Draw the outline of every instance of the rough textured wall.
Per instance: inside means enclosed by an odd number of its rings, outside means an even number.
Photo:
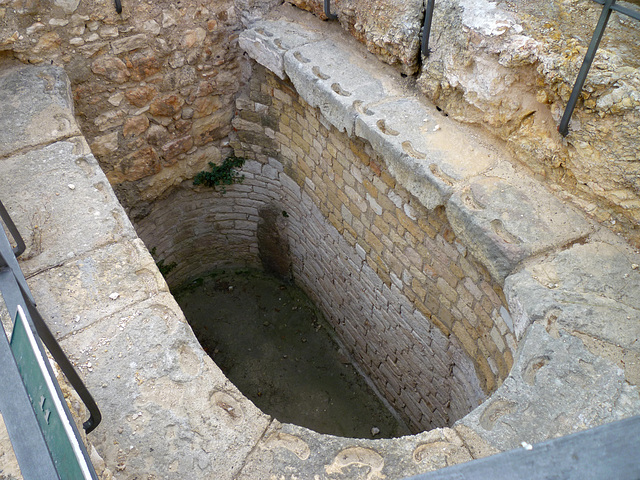
[[[299,98],[291,85],[256,65],[248,91],[237,100],[238,114],[233,126],[237,129],[236,154],[246,158],[243,184],[228,186],[226,194],[184,184],[182,188],[156,204],[151,214],[137,223],[137,230],[150,249],[156,247],[157,258],[179,266],[166,277],[175,286],[219,266],[274,266],[280,275],[290,274],[313,298],[336,329],[346,347],[380,391],[416,431],[447,425],[462,417],[503,381],[512,365],[516,344],[501,290],[456,239],[441,209],[429,213],[387,173],[384,163],[367,144],[323,124],[322,114]]]
[[[134,216],[144,212],[149,202],[204,168],[208,161],[218,161],[228,150],[227,139],[234,110],[234,96],[243,80],[242,56],[237,47],[237,33],[241,25],[232,0],[205,0],[184,2],[123,0],[123,12],[118,16],[112,1],[44,0],[0,2],[0,49],[27,63],[53,62],[64,67],[71,80],[77,116],[84,134],[120,199]]]
[[[491,2],[484,0],[445,0],[436,2],[430,39],[430,56],[419,58],[419,42],[412,42],[402,35],[396,36],[387,24],[404,25],[407,9],[412,8],[412,17],[425,18],[421,2],[403,1],[391,9],[386,0],[371,0],[365,8],[356,8],[361,18],[358,28],[352,26],[353,13],[349,2],[336,0],[332,5],[341,23],[384,61],[401,66],[401,71],[406,73],[414,63],[420,66],[417,87],[447,114],[460,121],[478,124],[506,142],[521,162],[562,189],[578,194],[580,208],[616,230],[623,232],[637,244],[640,240],[640,75],[638,69],[640,23],[628,17],[613,13],[572,119],[569,135],[564,140],[556,130],[566,104],[602,7],[590,0]],[[299,7],[318,12],[322,4],[320,0],[292,0]],[[385,30],[392,45],[386,45],[383,53],[378,38]],[[367,15],[379,8],[384,10],[384,15]],[[407,50],[402,54],[392,54],[402,48]],[[638,10],[639,1],[629,6]],[[357,33],[358,29],[369,33],[364,36]]]
[[[369,50],[385,62],[398,67],[405,74],[413,74],[418,71],[420,60],[419,56],[420,40],[420,34],[424,17],[423,0],[404,0],[400,2],[393,0],[335,0],[330,2],[330,14],[338,14],[338,20],[343,27],[359,40],[366,44]],[[326,19],[323,0],[289,0],[288,2],[302,9],[310,11],[321,18]]]

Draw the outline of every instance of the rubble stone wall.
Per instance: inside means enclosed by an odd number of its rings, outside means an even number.
[[[475,262],[451,229],[442,209],[428,211],[389,175],[384,162],[366,142],[348,136],[326,123],[319,110],[309,106],[298,96],[290,82],[281,80],[259,65],[255,65],[248,90],[239,97],[237,104],[235,154],[247,159],[242,183],[228,187],[225,194],[188,184],[157,204],[151,214],[137,223],[138,234],[166,262],[179,264],[166,278],[174,287],[211,269],[230,265],[275,267],[279,275],[291,275],[319,305],[358,364],[415,431],[449,425],[473,409],[506,378],[513,363],[516,342],[503,293],[484,268]]]
[[[242,56],[237,46],[237,37],[241,24],[232,0],[182,2],[124,0],[122,14],[117,14],[112,1],[0,1],[0,54],[16,57],[24,63],[53,63],[64,67],[71,81],[76,117],[86,138],[122,202],[132,216],[143,215],[152,201],[187,178],[191,178],[211,161],[216,162],[229,152],[228,139],[236,92],[243,81]]]

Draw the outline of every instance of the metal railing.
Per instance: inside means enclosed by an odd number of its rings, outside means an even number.
[[[54,403],[60,416],[67,418],[61,420],[67,434],[74,437],[69,439],[73,451],[81,467],[85,479],[97,479],[63,396],[47,358],[43,343],[89,411],[90,418],[82,424],[87,434],[97,427],[101,420],[101,413],[95,401],[38,311],[29,287],[16,258],[25,251],[25,243],[4,206],[0,203],[0,217],[16,244],[13,248],[4,230],[0,224],[0,291],[10,316],[14,322],[14,334],[19,320],[25,332],[25,337],[30,339],[34,357],[48,386],[48,393],[33,399],[34,393],[25,386],[32,378],[25,378],[26,367],[14,355],[15,346],[9,341],[0,322],[0,384],[4,388],[0,392],[0,409],[17,459],[24,478],[50,480],[72,478],[60,472],[70,467],[55,456],[59,447],[53,448],[50,432],[43,428],[44,423],[48,424],[54,406],[45,406],[45,402]]]
[[[563,136],[568,135],[568,127],[570,119],[582,89],[603,35],[611,13],[613,11],[621,13],[637,20],[640,20],[640,12],[621,6],[615,4],[616,0],[593,0],[598,3],[604,5],[589,46],[579,72],[571,94],[558,128],[559,133]]]
[[[570,96],[569,100],[565,109],[558,128],[559,133],[563,136],[567,136],[569,122],[591,66],[608,22],[611,12],[615,11],[640,21],[640,12],[623,6],[617,5],[615,0],[593,0],[604,6],[593,35]],[[430,53],[429,42],[435,0],[427,0],[422,35],[421,52],[424,57],[428,57]]]

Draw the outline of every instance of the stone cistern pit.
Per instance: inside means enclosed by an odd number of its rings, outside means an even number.
[[[631,20],[613,18],[566,139],[555,131],[573,79],[599,7],[565,2],[511,7],[480,0],[445,0],[435,8],[430,57],[419,55],[424,1],[404,1],[392,8],[385,0],[335,1],[338,21],[326,22],[320,1],[235,0],[174,3],[126,1],[121,16],[100,2],[49,1],[0,4],[0,95],[5,111],[0,147],[2,200],[29,241],[22,266],[41,308],[102,408],[106,422],[86,438],[100,478],[326,478],[401,478],[639,414],[640,256],[637,251],[639,110],[636,44],[626,41],[639,30]],[[171,294],[197,282],[214,288],[234,286],[208,274],[261,270],[279,279],[281,295],[295,282],[321,311],[339,347],[402,427],[384,439],[369,434],[327,435],[321,428],[261,411],[228,380],[201,347]],[[193,184],[197,173],[232,156],[243,159],[236,181],[221,189]],[[582,12],[560,30],[554,23],[568,7]],[[0,476],[13,472],[3,453]]]

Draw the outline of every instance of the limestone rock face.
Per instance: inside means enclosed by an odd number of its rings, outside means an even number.
[[[430,40],[431,55],[424,60],[418,83],[421,91],[447,114],[460,121],[478,124],[506,141],[519,158],[537,173],[578,196],[582,208],[600,220],[616,224],[638,242],[640,213],[638,162],[640,155],[640,74],[638,70],[640,22],[614,13],[611,17],[570,124],[568,137],[562,138],[557,129],[602,8],[594,2],[561,1],[517,2],[497,4],[484,0],[445,0],[436,4]]]
[[[414,74],[418,69],[420,42],[420,33],[424,17],[424,0],[336,0],[331,3],[331,14],[337,14],[340,24],[355,37],[366,45],[368,49],[386,63],[397,66],[405,74]],[[322,18],[326,19],[322,0],[293,0],[292,3],[300,8],[310,11]]]

